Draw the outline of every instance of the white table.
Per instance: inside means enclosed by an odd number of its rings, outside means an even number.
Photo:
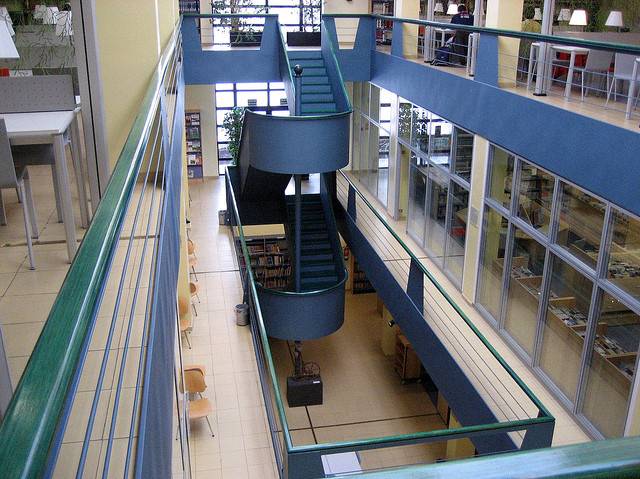
[[[633,109],[633,105],[635,101],[637,84],[639,80],[640,68],[640,57],[635,59],[632,76],[629,86],[629,90],[627,103],[626,110],[626,116],[625,116],[627,120],[631,118],[631,114]]]
[[[588,55],[589,49],[587,48],[562,45],[551,45],[550,47],[552,51],[559,53],[566,53],[570,54],[569,64],[565,89],[564,95],[566,98],[570,97],[575,67],[575,61],[577,55]],[[552,76],[552,68],[549,75]]]
[[[570,97],[575,67],[576,55],[588,55],[590,49],[580,47],[552,44],[549,47],[552,52],[559,53],[568,53],[570,56],[566,84],[564,94],[566,98]],[[539,54],[540,42],[535,42],[531,44],[527,80],[527,90],[530,88],[534,65],[538,60]],[[553,73],[553,69],[551,67],[549,73],[546,79],[547,84],[545,90],[548,90],[550,85]],[[553,67],[553,60],[551,64]]]
[[[79,109],[67,111],[37,112],[0,114],[5,120],[8,136],[12,145],[45,144],[53,144],[54,150],[58,188],[60,193],[62,210],[62,219],[64,224],[69,261],[72,261],[77,249],[76,232],[71,193],[65,150],[66,139],[70,132],[72,153],[76,174],[76,178],[83,177],[81,167],[78,144],[79,138],[76,117]],[[84,189],[84,181],[78,181],[79,187],[81,211],[83,222],[87,215],[86,204],[86,193]]]

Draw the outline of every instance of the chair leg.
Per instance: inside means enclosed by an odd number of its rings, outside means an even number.
[[[23,209],[24,207],[28,208],[31,225],[31,230],[32,238],[36,239],[39,237],[39,233],[37,223],[37,217],[34,205],[30,181],[27,170],[24,177],[24,191],[23,200],[24,198]]]
[[[194,266],[191,266],[193,275],[197,283],[198,279],[195,268]]]
[[[188,334],[185,330],[183,333],[183,334],[189,348],[190,349],[192,349],[191,344],[189,339]]]
[[[3,226],[7,224],[6,219],[6,212],[4,206],[4,204],[2,195],[2,191],[0,188],[0,225],[4,225]]]
[[[58,224],[63,222],[62,213],[62,208],[61,197],[57,181],[57,174],[55,165],[51,165],[53,183],[54,193],[56,204],[56,208],[58,220]]]
[[[216,437],[215,436],[213,432],[211,424],[209,420],[208,416],[205,416],[205,418],[206,420],[211,433],[212,437]]]
[[[27,240],[27,244],[30,267],[31,271],[35,269],[35,262],[32,242],[31,237],[31,226],[28,209],[24,203],[22,208],[24,220],[25,230]],[[24,195],[24,182],[21,180],[18,184],[19,197]]]
[[[610,85],[608,89],[606,102],[605,103],[605,110],[608,106],[608,104],[610,100],[610,97],[616,81],[615,78],[614,78]]]
[[[191,305],[192,303],[192,307],[194,311],[196,318],[198,315],[197,310],[195,305],[196,304],[192,302]]]

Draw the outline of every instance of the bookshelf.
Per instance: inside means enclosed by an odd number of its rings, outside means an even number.
[[[378,44],[391,45],[392,36],[393,22],[389,20],[378,20],[376,22],[376,43]],[[393,16],[394,14],[394,0],[371,0],[371,10],[373,14]]]
[[[179,0],[179,13],[200,13],[200,0]]]
[[[259,237],[247,238],[246,241],[251,263],[252,270],[256,280],[266,288],[276,290],[286,290],[289,284],[291,275],[291,264],[289,253],[288,244],[284,236],[274,236],[268,237]],[[246,268],[244,257],[240,256],[240,264],[243,275]]]
[[[351,252],[349,255],[349,265],[351,289],[353,294],[359,294],[374,293],[375,291],[374,287],[371,284],[366,276],[365,272],[360,269],[358,265],[357,261]]]
[[[201,132],[200,111],[191,111],[185,113],[185,125],[186,135],[188,178],[203,178],[203,164],[202,147]]]

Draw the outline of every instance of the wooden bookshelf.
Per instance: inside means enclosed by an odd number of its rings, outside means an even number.
[[[285,290],[289,286],[291,275],[291,264],[288,245],[285,236],[277,236],[275,237],[261,237],[247,238],[246,242],[249,253],[252,268],[256,281],[266,288],[276,290]],[[240,257],[240,268],[244,273],[246,266],[244,261],[244,257]]]
[[[349,284],[351,287],[352,294],[364,294],[376,292],[366,276],[365,272],[360,269],[354,255],[350,251],[349,258]]]
[[[185,113],[186,146],[188,178],[203,178],[203,167],[202,144],[200,113],[199,111],[190,111]]]

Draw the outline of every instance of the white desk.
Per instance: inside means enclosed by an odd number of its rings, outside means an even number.
[[[576,55],[588,55],[589,51],[587,48],[561,45],[555,44],[553,45],[549,45],[549,48],[552,53],[568,53],[570,56],[566,84],[564,94],[566,98],[570,97],[575,67]],[[527,91],[530,88],[534,65],[538,60],[539,54],[540,42],[535,42],[531,44],[527,81]],[[550,63],[549,73],[546,79],[547,84],[545,90],[549,89],[553,73],[553,59]]]
[[[640,57],[635,59],[631,80],[629,86],[629,90],[627,103],[626,110],[626,116],[625,116],[627,120],[631,118],[631,114],[633,109],[633,105],[635,101],[637,84],[639,80],[640,68]]]
[[[17,145],[38,144],[53,144],[55,157],[57,180],[61,198],[62,215],[65,231],[69,261],[72,261],[77,249],[76,232],[71,193],[65,150],[65,136],[70,130],[71,138],[72,154],[74,158],[74,163],[80,163],[78,151],[78,135],[76,117],[78,110],[72,111],[40,112],[0,114],[5,120],[7,131],[11,144]],[[86,195],[82,187],[80,193]],[[87,204],[81,200],[80,204]],[[77,177],[79,172],[76,169]]]
[[[551,50],[560,53],[566,53],[570,54],[569,66],[568,70],[566,83],[564,95],[566,98],[570,97],[575,67],[575,61],[577,55],[588,55],[589,49],[583,47],[579,47],[560,45],[550,45]],[[554,74],[552,69],[551,69],[550,75]]]

